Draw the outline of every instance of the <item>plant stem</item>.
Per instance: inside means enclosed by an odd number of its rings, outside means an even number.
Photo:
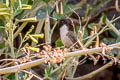
[[[112,23],[108,25],[109,28],[114,32],[115,32],[117,36],[120,36],[120,33]],[[106,24],[110,23],[110,22],[107,18],[106,20]]]
[[[13,33],[13,28],[12,24],[13,26],[12,21],[8,22],[10,23],[9,36],[9,42],[11,50],[12,56],[14,59],[15,57],[14,50],[14,46]]]
[[[27,24],[29,22],[23,22],[21,26],[19,28],[15,33],[14,36],[14,40],[18,35],[24,28]]]
[[[101,28],[103,29],[99,31],[97,35],[96,33],[92,38],[88,39],[84,46],[87,47],[88,47],[97,36],[98,35],[99,35],[104,32],[105,29],[112,23],[120,18],[120,16],[111,21],[103,28]]]
[[[57,21],[56,21],[52,29],[51,30],[51,35],[52,35],[55,28],[58,23]]]
[[[41,59],[40,59],[29,62],[14,66],[0,69],[0,76],[1,74],[5,74],[21,71],[19,70],[30,68],[41,64],[46,63],[44,62],[50,60],[47,58],[48,59],[44,58],[43,58]],[[70,52],[65,54],[65,58],[73,57],[78,56],[80,56],[88,54],[92,54],[100,52],[102,52],[103,49],[100,47],[97,48],[87,49],[86,49],[73,52]],[[119,43],[111,44],[113,45],[109,45],[106,47],[110,47],[114,48],[115,47],[116,48],[120,46],[120,41]]]
[[[49,18],[48,11],[46,11],[46,17],[44,29],[45,33],[45,41],[46,43],[50,43],[51,45],[51,39],[50,26],[50,22]]]

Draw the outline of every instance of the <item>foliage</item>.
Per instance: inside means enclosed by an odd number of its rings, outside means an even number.
[[[57,73],[51,74],[52,70],[53,71],[52,67],[47,67],[45,70],[45,74],[43,79],[46,80],[57,80],[58,74]]]
[[[58,5],[56,0],[0,0],[0,54],[1,55],[5,56],[1,58],[1,60],[0,73],[3,69],[3,73],[1,73],[0,74],[6,74],[2,77],[9,80],[29,80],[33,77],[35,77],[39,79],[41,79],[41,74],[40,76],[33,73],[32,70],[23,70],[21,69],[25,69],[33,67],[43,63],[48,67],[44,67],[44,76],[42,79],[47,80],[62,80],[66,78],[70,78],[70,79],[74,78],[75,74],[76,71],[78,67],[78,63],[83,64],[87,59],[88,61],[90,57],[92,61],[93,61],[95,66],[98,63],[101,58],[103,59],[103,63],[106,62],[106,65],[103,66],[104,68],[105,69],[109,67],[107,64],[108,61],[113,62],[114,65],[113,59],[117,59],[116,63],[120,58],[119,54],[120,54],[118,49],[107,51],[106,48],[118,48],[120,47],[116,44],[119,44],[120,40],[120,33],[118,29],[116,28],[116,24],[111,24],[114,22],[120,18],[120,17],[114,18],[109,21],[108,17],[107,16],[104,12],[104,11],[100,13],[100,17],[98,21],[97,22],[97,18],[94,22],[91,23],[92,17],[94,18],[94,14],[96,14],[98,9],[99,9],[111,0],[106,0],[102,1],[96,0],[93,5],[89,4],[88,4],[86,0],[81,0],[78,4],[72,5],[74,4],[68,4],[68,2],[64,0],[58,0]],[[59,38],[54,42],[55,44],[54,46],[50,46],[54,44],[52,44],[52,36],[56,33],[54,33],[57,28],[58,30],[60,26],[58,24],[61,19],[67,19],[71,20],[70,25],[72,25],[75,35],[77,35],[77,42],[80,46],[80,48],[76,49],[74,45],[69,48],[65,48],[65,47],[60,38]],[[83,7],[84,9],[84,14],[81,19],[81,17],[78,11],[82,9]],[[9,67],[14,70],[9,70],[5,72],[4,73],[4,69]],[[81,60],[83,54],[87,57],[84,59],[86,60]],[[96,56],[89,54],[95,54],[99,56],[99,60]],[[82,77],[77,77],[81,80],[81,78],[89,78],[84,76]],[[100,70],[95,72],[96,74],[103,70]],[[91,50],[91,52],[84,52],[88,50]],[[96,75],[91,72],[90,75]],[[72,17],[75,15],[77,18]],[[92,7],[96,5],[96,8]],[[110,44],[114,44],[115,45],[110,45]],[[88,58],[86,55],[88,55]],[[79,23],[77,24],[74,23]],[[27,32],[26,30],[27,27]],[[8,74],[5,73],[10,73]]]

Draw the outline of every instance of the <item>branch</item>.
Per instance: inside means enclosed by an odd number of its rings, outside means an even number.
[[[28,23],[29,22],[23,22],[22,24],[14,34],[14,39],[19,35],[17,34],[21,33],[21,31],[25,28]]]
[[[117,11],[120,12],[120,9],[118,4],[118,0],[116,0],[115,5]]]
[[[114,32],[116,32],[114,33],[118,36],[120,36],[120,33],[118,29],[111,23],[112,24],[109,24],[109,28]],[[106,18],[106,22],[105,23],[107,24],[111,22],[108,20],[110,19]]]
[[[0,74],[6,74],[20,71],[21,70],[33,67],[38,65],[46,63],[44,62],[50,59],[41,58],[43,59],[40,59],[29,62],[18,65],[5,68],[0,69]],[[88,54],[92,54],[100,52],[102,52],[102,48],[100,47],[96,48],[88,49],[80,50],[76,51],[67,53],[65,54],[65,58],[69,57],[73,57],[80,56]],[[115,48],[120,46],[120,41],[119,43],[111,44],[113,45],[109,45],[106,47],[115,47]]]
[[[41,64],[45,63],[45,60],[47,59],[39,59],[34,61],[33,61],[26,63],[25,63],[18,65],[14,66],[1,69],[0,70],[0,74],[6,74],[20,71],[21,70],[33,67]]]
[[[45,35],[45,40],[46,44],[48,41],[51,45],[51,38],[50,27],[50,23],[48,11],[46,11],[46,17],[44,29]]]
[[[109,21],[110,22],[106,24],[97,34],[93,35],[93,37],[87,40],[87,41],[84,46],[87,47],[88,47],[97,36],[104,32],[105,29],[112,23],[119,19],[120,19],[120,16],[118,17],[113,20]]]
[[[84,25],[88,22],[88,24],[93,22],[100,17],[103,12],[106,12],[111,11],[116,9],[116,6],[110,6],[112,7],[105,8],[98,10],[98,12],[92,16],[90,17],[89,21],[87,20],[82,21],[81,24]],[[79,25],[79,21],[76,19],[72,18],[72,19],[74,23],[74,24]],[[120,7],[119,5],[118,8]]]

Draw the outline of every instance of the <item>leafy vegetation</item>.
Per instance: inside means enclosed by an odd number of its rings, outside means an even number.
[[[119,51],[120,41],[120,34],[119,27],[116,25],[119,24],[120,16],[116,16],[119,9],[117,9],[119,5],[115,4],[115,6],[105,7],[113,0],[93,0],[93,3],[87,0],[82,0],[77,2],[77,5],[69,1],[71,0],[13,0],[0,0],[0,76],[0,80],[65,80],[63,79],[72,80],[83,80],[94,77],[101,72],[112,66],[116,66],[118,63],[117,69],[119,69],[119,63],[120,55]],[[78,41],[74,44],[68,48],[65,47],[60,38],[59,33],[60,25],[59,20],[65,19],[72,30],[77,37]],[[102,67],[96,68],[90,72],[86,71],[84,72],[89,72],[84,75],[81,70],[80,66],[88,64],[89,60],[92,65],[96,66],[102,63]],[[116,13],[114,17],[113,14],[111,19],[106,12],[110,13],[109,10],[114,10]],[[77,49],[75,47],[76,43],[77,43],[81,46]],[[88,70],[89,67],[84,66],[84,69]],[[79,76],[77,76],[77,72],[79,72]],[[119,2],[116,0],[117,4]],[[39,71],[40,70],[40,74]]]

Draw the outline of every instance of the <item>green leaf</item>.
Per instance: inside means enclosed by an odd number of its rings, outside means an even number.
[[[46,12],[40,9],[38,10],[37,11],[35,15],[37,16],[37,20],[39,21],[41,19],[46,17]]]
[[[102,42],[108,45],[109,44],[115,43],[115,39],[113,38],[109,38],[111,37],[102,39]]]
[[[16,16],[22,13],[24,11],[20,9],[19,6],[19,2],[18,1],[14,3],[15,12],[15,16]],[[21,3],[24,4],[28,4],[29,0],[22,0]]]
[[[72,14],[71,8],[72,9],[74,10],[75,6],[70,4],[66,4],[63,8],[63,11],[65,15],[69,16],[73,15]]]
[[[0,49],[5,48],[5,42],[1,42],[3,43],[0,43]]]
[[[7,78],[10,80],[15,80],[15,73],[11,73],[10,76],[9,74]]]
[[[48,2],[51,0],[43,0],[44,2],[48,4]]]
[[[22,4],[28,4],[29,0],[22,0]]]
[[[10,73],[12,74],[9,74],[7,78],[10,80],[16,80],[15,77],[15,73]],[[23,79],[24,75],[22,72],[18,72],[18,79],[20,80],[24,80],[24,77]]]
[[[47,67],[46,69],[45,67],[45,74],[43,79],[46,80],[57,80],[58,74],[56,73],[51,74],[51,73],[53,69],[51,67]]]
[[[92,11],[92,6],[91,8],[90,4],[88,4],[86,5],[85,16],[86,16],[90,15],[90,11]]]
[[[83,38],[84,39],[88,37],[88,32],[87,28],[85,28]],[[87,40],[83,40],[83,43],[87,42],[85,41]]]
[[[22,12],[23,10],[18,9],[19,5],[19,2],[15,2],[14,6],[15,10],[15,16],[16,16]]]
[[[64,18],[64,16],[60,14],[57,14],[54,10],[53,14],[53,18],[59,19]]]
[[[81,28],[79,27],[81,26],[76,26],[75,29],[76,34],[79,30]]]
[[[0,17],[0,22],[0,26],[4,26],[4,22],[5,21],[1,20],[2,17]]]
[[[88,36],[88,32],[87,28],[85,28],[83,38],[89,37]]]
[[[70,10],[75,8],[75,6],[70,4],[67,4],[63,6],[63,15],[59,14],[57,14],[54,10],[53,14],[53,18],[60,19],[65,18],[72,15],[72,11]],[[70,9],[70,8],[71,8],[71,9]]]
[[[120,38],[119,36],[116,40],[116,43],[120,42]]]
[[[104,13],[102,13],[102,15],[100,19],[100,23],[103,24],[105,23],[106,19],[106,17]]]
[[[60,38],[55,42],[55,46],[58,47],[63,46],[63,45]]]
[[[10,12],[10,8],[5,5],[7,4],[3,3],[0,2],[0,11],[1,15],[0,16],[0,20],[4,21],[4,23],[8,21],[10,18],[11,17]]]
[[[51,74],[51,69],[52,68],[49,67],[45,68],[45,75],[49,76],[50,72]]]
[[[94,28],[95,24],[93,22],[92,24],[88,24],[88,28],[92,30],[94,30]]]
[[[5,41],[3,40],[5,36],[5,30],[4,29],[0,27],[0,49],[1,49],[5,47]]]
[[[46,11],[48,11],[49,16],[50,14],[53,9],[49,6],[46,7],[42,7],[39,9],[37,11],[35,15],[36,17],[37,15],[37,17],[38,22],[41,18],[42,19],[46,17]]]
[[[16,16],[22,13],[24,11],[22,10],[17,10],[15,14],[15,16]]]

